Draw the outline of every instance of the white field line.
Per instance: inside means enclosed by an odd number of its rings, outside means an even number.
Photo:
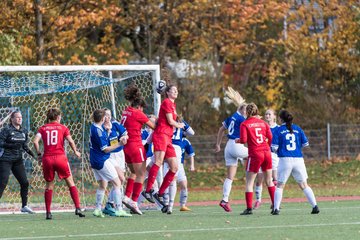
[[[172,233],[178,233],[203,232],[214,231],[245,230],[262,229],[293,228],[297,228],[301,227],[303,228],[326,227],[336,226],[355,225],[360,225],[360,222],[346,222],[342,223],[335,223],[313,224],[307,224],[285,225],[264,226],[244,227],[239,227],[217,228],[210,228],[188,229],[175,229],[147,231],[127,232],[102,233],[94,234],[85,234],[53,235],[44,236],[26,237],[2,238],[0,240],[19,240],[42,239],[54,239],[58,238],[59,239],[64,238],[97,237],[117,236],[130,235],[141,235],[150,234],[167,233],[165,234]]]

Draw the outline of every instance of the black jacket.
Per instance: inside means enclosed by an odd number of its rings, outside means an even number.
[[[12,124],[8,124],[1,129],[0,134],[0,161],[17,161],[22,160],[22,156],[24,151],[25,151],[30,155],[35,158],[34,153],[29,149],[28,144],[29,139],[28,136],[28,131],[20,126],[20,129],[16,129]]]

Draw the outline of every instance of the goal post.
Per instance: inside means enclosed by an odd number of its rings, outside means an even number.
[[[124,97],[124,89],[130,84],[135,84],[140,90],[147,104],[144,112],[148,114],[158,114],[161,98],[156,92],[156,84],[160,79],[160,67],[156,65],[122,65],[82,66],[0,66],[0,120],[7,118],[12,109],[19,109],[23,116],[23,127],[28,128],[30,139],[29,147],[33,148],[32,140],[39,127],[45,123],[47,109],[53,107],[59,108],[63,112],[62,123],[68,127],[77,146],[82,152],[81,162],[76,158],[70,147],[66,145],[66,151],[74,178],[79,191],[83,207],[95,206],[95,199],[96,182],[89,163],[89,134],[91,122],[90,116],[95,109],[106,108],[111,109],[115,118],[119,118],[123,110],[128,104]],[[30,184],[29,193],[29,205],[36,210],[44,210],[43,194],[45,185],[42,175],[42,169],[40,164],[25,153],[24,162]],[[7,187],[0,201],[0,213],[20,211],[21,203],[19,185],[15,178],[11,176]],[[65,181],[59,182],[55,180],[55,185],[52,208],[60,210],[69,210],[74,208]]]

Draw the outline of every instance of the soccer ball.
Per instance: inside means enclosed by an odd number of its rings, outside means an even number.
[[[164,92],[166,87],[166,82],[164,80],[160,80],[157,84],[156,90],[158,94],[159,93],[160,94]]]

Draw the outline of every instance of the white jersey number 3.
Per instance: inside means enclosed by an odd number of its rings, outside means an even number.
[[[261,133],[261,128],[255,128],[256,142],[259,144],[263,143],[264,141],[263,135]]]
[[[290,133],[289,133],[285,135],[287,141],[288,139],[289,143],[289,144],[286,145],[286,149],[289,151],[294,151],[296,148],[296,138],[294,134]]]
[[[47,144],[48,146],[53,145],[57,145],[58,141],[58,132],[57,130],[54,130],[50,131],[46,131],[47,139]]]

